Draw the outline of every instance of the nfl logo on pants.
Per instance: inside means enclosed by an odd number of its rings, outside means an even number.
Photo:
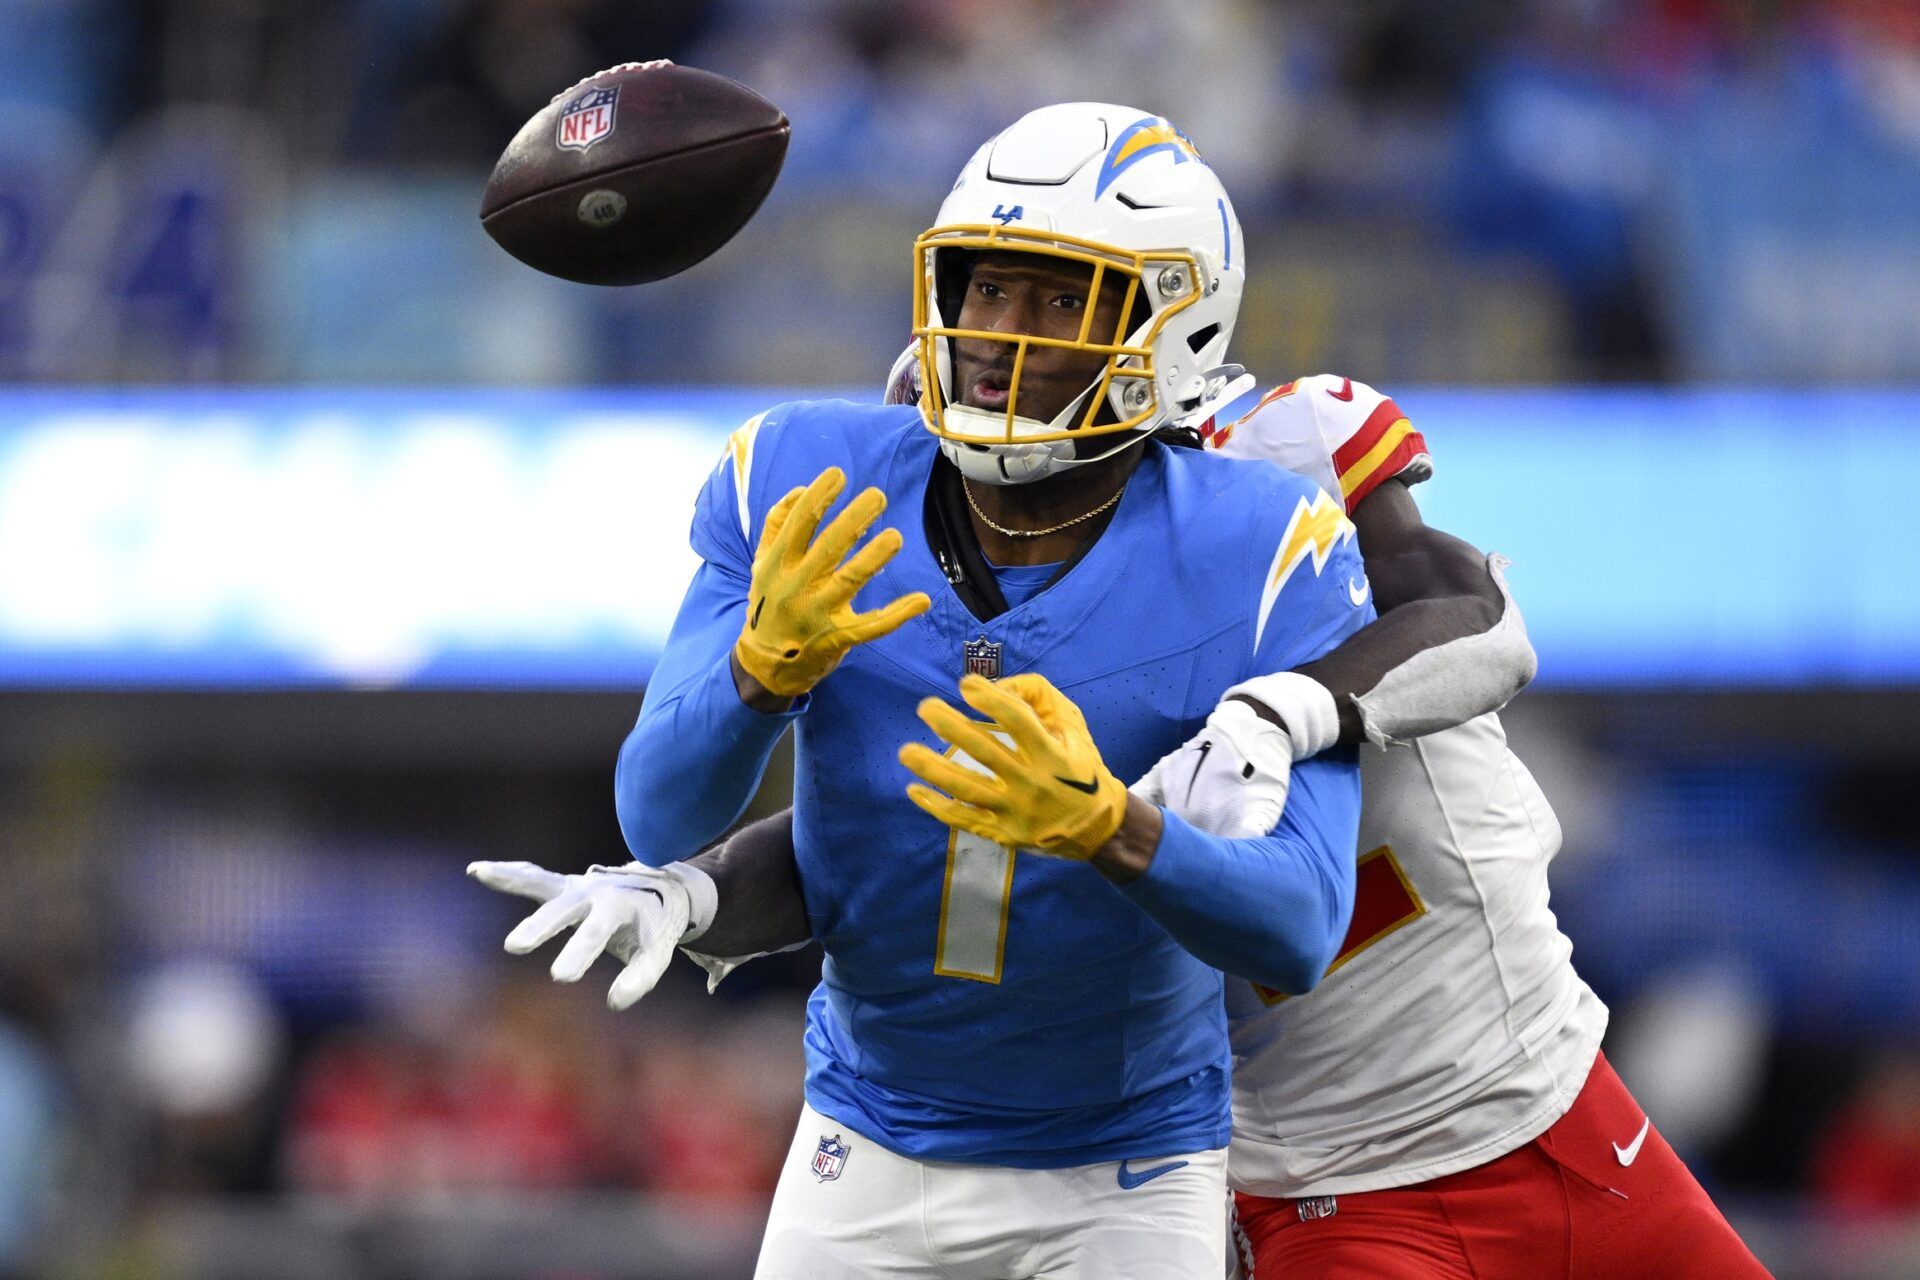
[[[1303,1222],[1332,1217],[1337,1211],[1337,1198],[1332,1196],[1301,1199],[1296,1202],[1299,1219]]]
[[[811,1162],[811,1172],[821,1182],[837,1179],[842,1172],[850,1147],[842,1141],[842,1136],[837,1134],[831,1137],[822,1136]]]

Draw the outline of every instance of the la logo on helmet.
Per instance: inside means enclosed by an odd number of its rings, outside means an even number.
[[[1003,226],[1008,225],[1024,216],[1024,205],[1016,205],[1010,208],[997,203],[991,215]]]

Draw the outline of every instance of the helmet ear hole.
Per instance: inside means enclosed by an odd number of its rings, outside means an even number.
[[[1210,343],[1220,331],[1220,326],[1217,322],[1200,328],[1188,336],[1187,343],[1191,350],[1196,356]]]

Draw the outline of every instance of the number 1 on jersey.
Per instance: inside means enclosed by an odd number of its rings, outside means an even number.
[[[1000,982],[1011,897],[1015,850],[956,829],[951,832],[934,971],[939,975],[995,983]]]
[[[1015,865],[1015,850],[965,831],[951,829],[942,895],[934,970],[938,975],[998,984],[1001,979]],[[968,767],[981,769],[971,758],[956,750],[954,760]]]

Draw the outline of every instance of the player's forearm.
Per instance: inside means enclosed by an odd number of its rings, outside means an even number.
[[[1331,691],[1340,717],[1340,742],[1371,741],[1383,746],[1447,729],[1502,708],[1531,681],[1538,662],[1501,572],[1504,562],[1496,558],[1480,561],[1473,592],[1412,600],[1393,609],[1328,655],[1299,669]]]
[[[657,866],[688,857],[716,840],[739,816],[754,793],[775,744],[805,701],[773,714],[747,705],[737,684],[731,654],[746,608],[741,584],[708,564],[702,566],[688,592],[648,688],[637,724],[622,746],[615,774],[616,808],[623,833],[636,860]]]
[[[1404,483],[1390,480],[1371,493],[1353,512],[1367,577],[1380,617],[1327,654],[1296,670],[1320,682],[1334,697],[1342,743],[1398,741],[1447,728],[1504,706],[1533,677],[1535,657],[1496,564],[1467,542],[1425,524]]]
[[[1131,880],[1114,879],[1118,888],[1194,955],[1225,972],[1288,992],[1303,992],[1315,985],[1331,962],[1351,915],[1359,803],[1357,768],[1322,757],[1299,766],[1301,790],[1275,834],[1255,839],[1225,839],[1207,834],[1169,811],[1161,811],[1159,837],[1143,872]],[[1131,811],[1119,840],[1133,823]]]
[[[706,678],[644,704],[638,721],[622,746],[615,772],[616,809],[623,834],[635,859],[656,866],[686,858],[712,842],[738,819],[753,795],[779,737],[797,712],[766,714],[742,704],[726,659],[720,658]]]
[[[1208,835],[1168,811],[1157,851],[1146,875],[1119,888],[1189,952],[1217,969],[1285,992],[1309,990],[1327,969],[1352,907],[1351,854],[1343,860],[1302,857],[1303,852],[1281,836],[1231,841]]]
[[[1498,621],[1498,611],[1477,596],[1416,600],[1385,614],[1325,656],[1296,670],[1322,684],[1333,696],[1340,718],[1339,743],[1350,745],[1367,740],[1355,697],[1377,687],[1390,673],[1423,652],[1464,637],[1483,633]]]
[[[707,872],[715,882],[718,904],[711,924],[700,938],[696,949],[705,954],[720,957],[749,956],[781,950],[809,940],[811,935],[793,845],[790,809],[745,827],[722,844],[691,859],[693,865]]]

